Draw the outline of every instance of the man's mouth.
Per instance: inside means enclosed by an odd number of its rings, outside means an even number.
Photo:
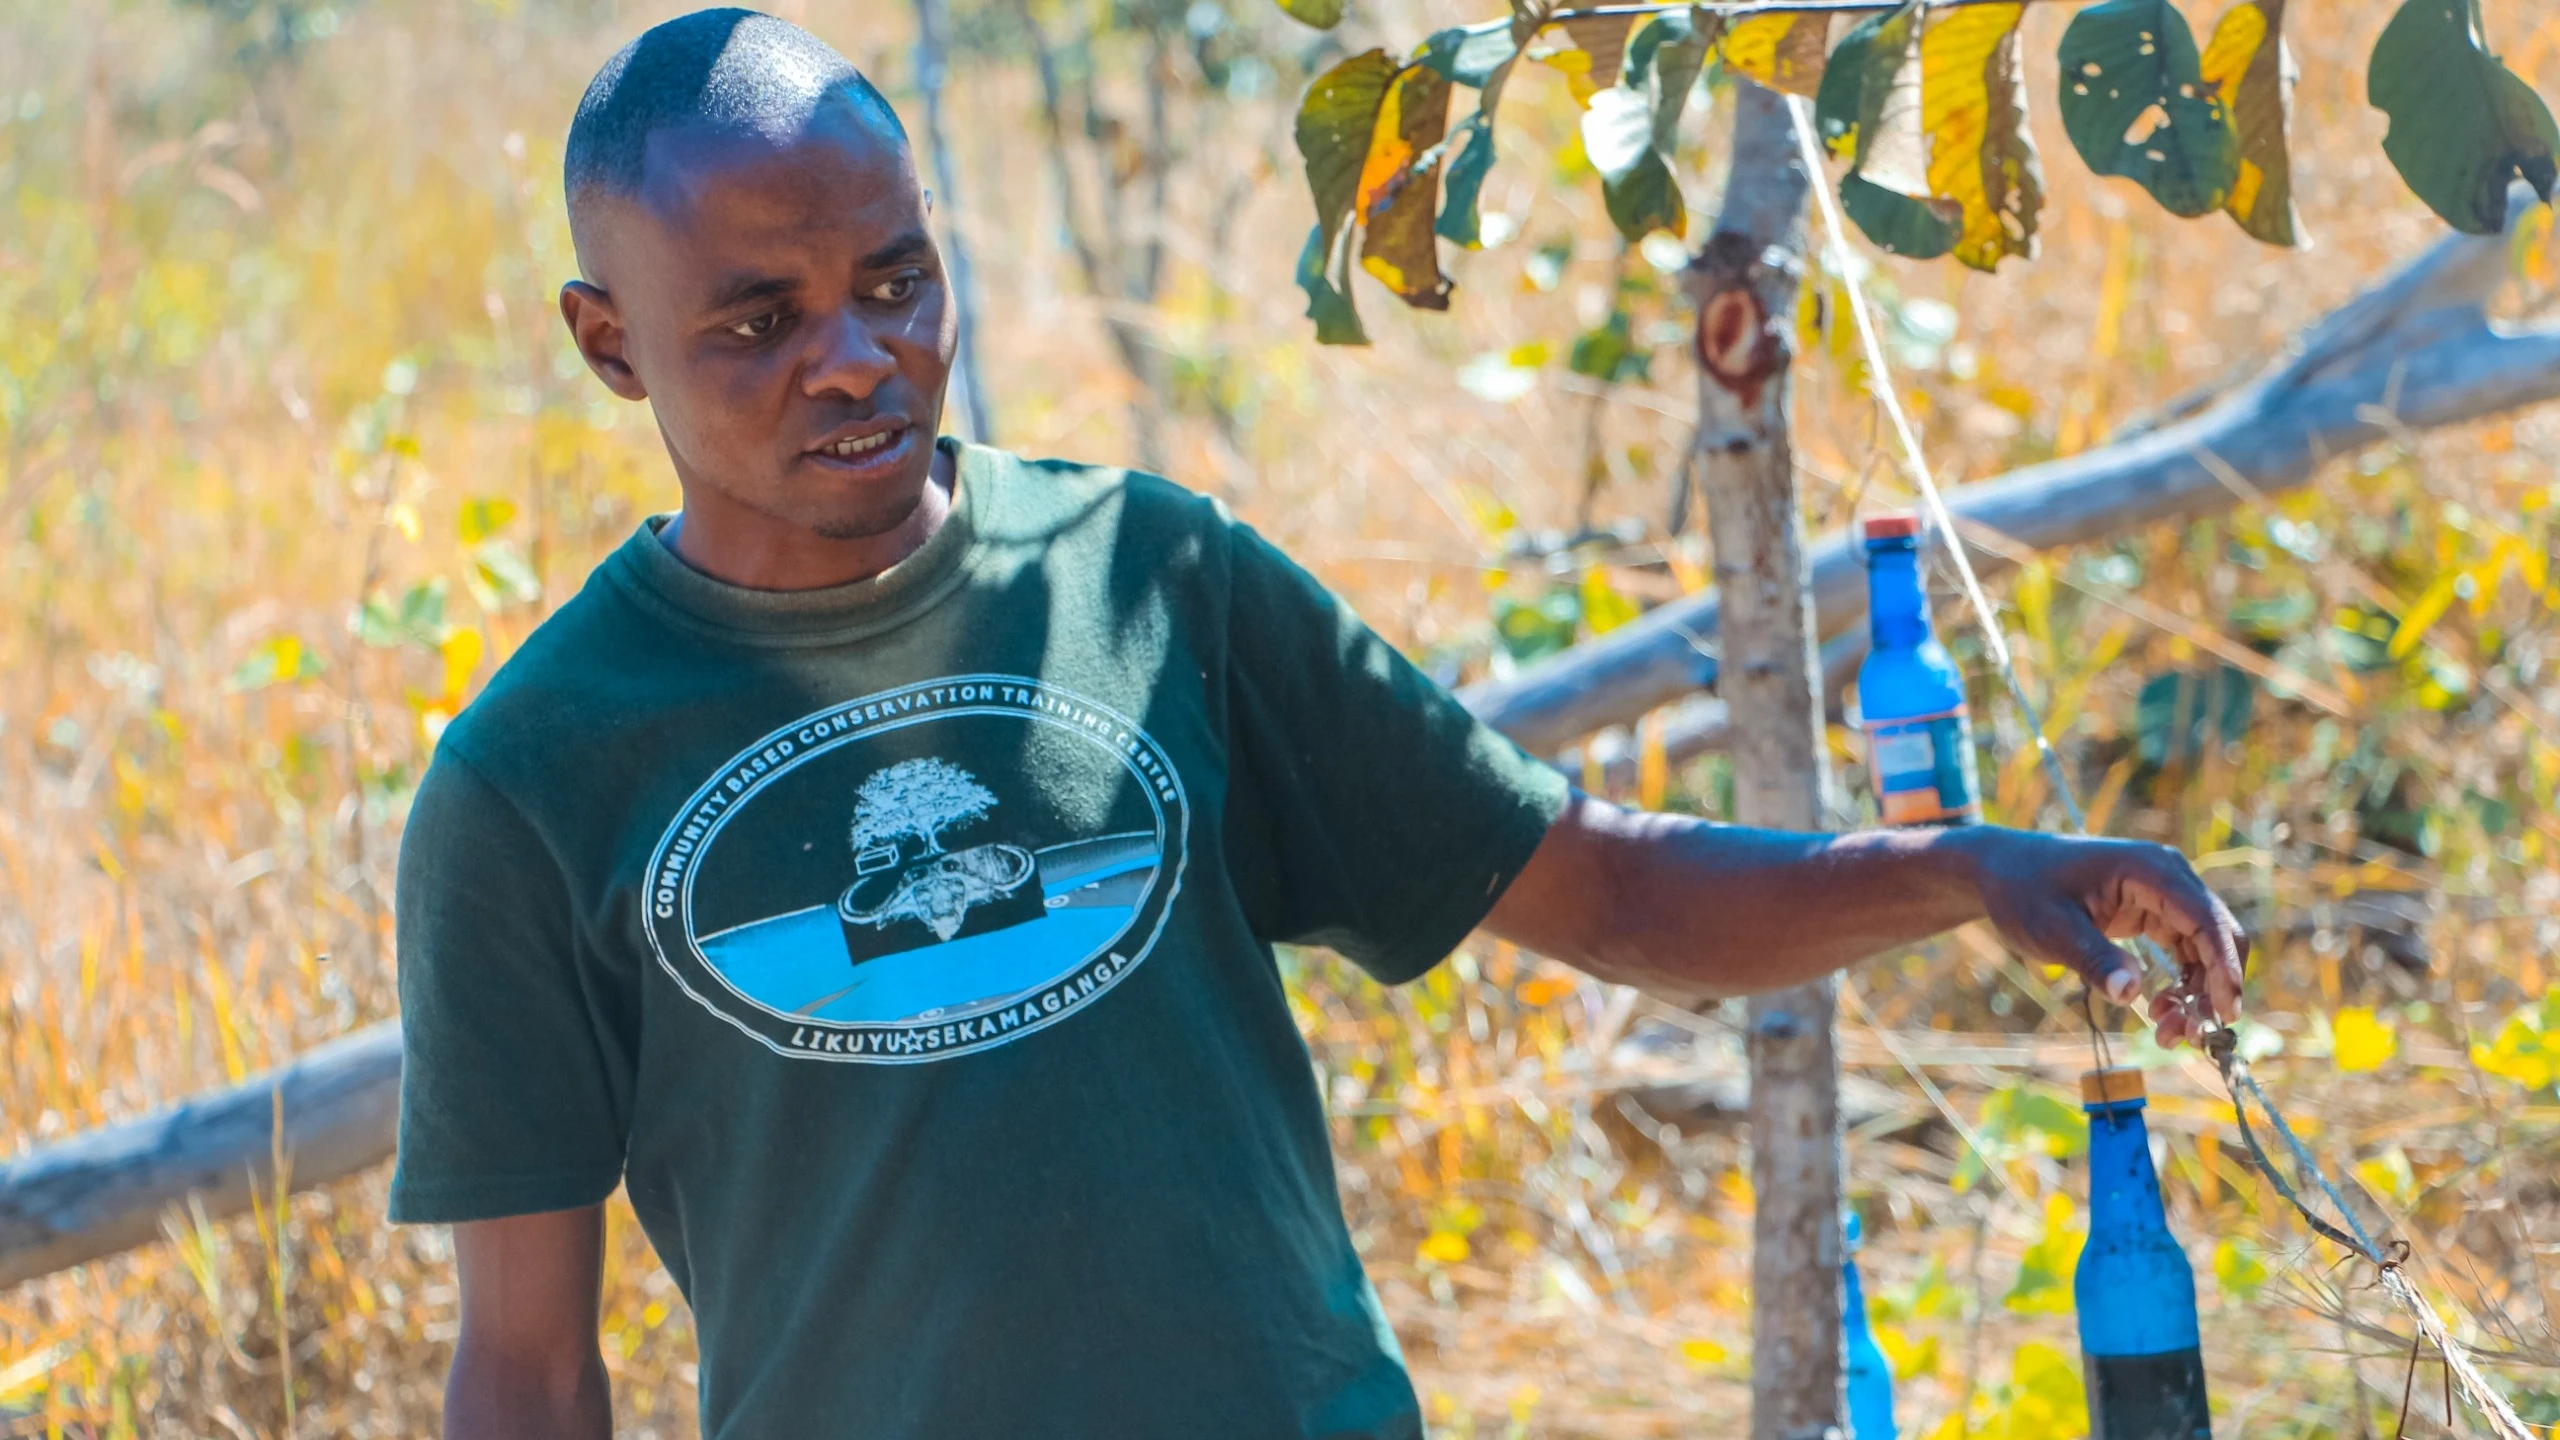
[[[893,421],[881,428],[859,430],[814,447],[806,454],[824,463],[861,470],[888,459],[896,452],[900,452],[912,427],[906,423]]]
[[[852,458],[884,448],[895,440],[901,430],[889,430],[858,437],[851,437],[820,448],[819,453],[841,458]]]

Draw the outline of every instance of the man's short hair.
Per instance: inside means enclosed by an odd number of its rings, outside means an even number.
[[[658,129],[705,123],[780,138],[796,132],[827,97],[840,92],[904,140],[905,132],[892,107],[855,67],[825,42],[785,20],[741,8],[701,10],[658,25],[622,49],[600,69],[584,93],[567,137],[563,187],[574,214],[582,197],[594,191],[630,196],[642,185],[648,136]]]

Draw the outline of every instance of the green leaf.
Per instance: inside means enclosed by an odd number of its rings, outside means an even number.
[[[1487,88],[1495,73],[1503,69],[1517,54],[1508,20],[1481,25],[1443,29],[1427,39],[1415,57],[1415,63],[1427,65],[1448,80],[1477,89]]]
[[[2222,207],[2237,175],[2238,146],[2221,98],[2202,80],[2197,49],[2186,21],[2170,0],[2109,0],[2078,13],[2067,28],[2057,56],[2062,71],[2059,104],[2066,131],[2086,163],[2097,173],[2132,178],[2173,214],[2192,218]]]
[[[2246,673],[2230,665],[2221,665],[2203,673],[2172,671],[2152,676],[2137,695],[2135,725],[2139,757],[2152,767],[2192,763],[2209,748],[2241,739],[2248,728],[2254,706],[2255,685]]]
[[[1298,264],[1297,282],[1310,298],[1306,316],[1316,322],[1318,343],[1333,345],[1367,345],[1369,341],[1347,288],[1336,286],[1330,276],[1331,266],[1322,225],[1312,227]]]
[[[1916,259],[1935,259],[1948,253],[1963,235],[1963,222],[1952,203],[1905,196],[1878,186],[1853,169],[1841,178],[1839,192],[1844,212],[1875,245],[1889,253]]]
[[[2546,202],[2552,199],[2560,137],[2549,109],[2535,91],[2486,50],[2475,0],[2408,0],[2384,29],[2372,53],[2368,73],[2368,101],[2390,117],[2382,149],[2414,193],[2458,231],[2495,234],[2505,226],[2509,182],[2520,174]]]
[[[1363,229],[1362,265],[1410,305],[1445,311],[1451,283],[1439,270],[1434,229],[1440,166],[1452,82],[1427,65],[1415,64],[1400,70],[1379,111],[1373,142],[1359,180],[1357,202]]]
[[[1315,79],[1296,115],[1295,132],[1316,209],[1321,251],[1328,255],[1356,196],[1384,97],[1400,69],[1383,49],[1372,49],[1345,59]]]
[[[1632,318],[1625,309],[1616,309],[1600,325],[1577,336],[1570,349],[1566,365],[1573,372],[1606,384],[1648,378],[1650,358],[1632,342]]]
[[[526,557],[513,546],[501,540],[488,540],[471,550],[473,569],[468,581],[475,599],[486,611],[516,604],[529,604],[541,598],[541,584]]]
[[[1443,208],[1435,228],[1437,235],[1472,250],[1481,245],[1479,202],[1482,186],[1497,156],[1490,117],[1481,108],[1463,124],[1452,142],[1463,141],[1445,171]]]
[[[1921,105],[1920,6],[1909,3],[1853,26],[1828,60],[1816,100],[1817,129],[1833,153],[1851,157],[1852,167],[1839,184],[1844,213],[1880,248],[1914,258],[1934,258],[1950,251],[1961,232],[1961,206],[1929,195]]]
[[[363,644],[378,648],[394,648],[408,643],[432,649],[440,645],[447,631],[445,617],[448,587],[444,578],[439,576],[410,585],[395,602],[379,591],[365,599],[355,620],[356,635]]]
[[[1947,9],[1929,28],[1921,43],[1922,125],[1929,137],[1928,186],[1932,198],[1952,203],[1961,219],[1951,247],[1960,264],[1990,272],[2006,256],[2032,257],[2043,195],[2041,165],[2027,123],[2021,41],[2017,29],[2023,4],[1989,4]]]
[[[2201,57],[2200,74],[2218,92],[2236,133],[2238,155],[2234,183],[2223,207],[2251,237],[2277,246],[2299,246],[2299,224],[2291,194],[2287,135],[2295,67],[2281,30],[2285,0],[2242,0],[2221,16]]]
[[[283,634],[271,637],[255,649],[233,672],[227,682],[227,688],[234,691],[253,691],[318,675],[324,670],[323,659],[296,635]]]
[[[1277,0],[1279,7],[1293,18],[1315,28],[1329,30],[1337,26],[1345,15],[1346,0]]]

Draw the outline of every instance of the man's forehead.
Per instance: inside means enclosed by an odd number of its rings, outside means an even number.
[[[644,142],[642,179],[635,198],[661,218],[676,221],[708,204],[843,202],[866,204],[911,200],[920,207],[922,197],[904,137],[872,122],[851,104],[831,104],[788,128],[698,120],[652,130]]]

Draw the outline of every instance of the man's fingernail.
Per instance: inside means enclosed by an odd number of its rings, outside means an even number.
[[[2138,985],[2133,975],[2124,970],[2114,970],[2104,980],[2104,990],[2109,999],[2120,1004],[2132,999]]]

